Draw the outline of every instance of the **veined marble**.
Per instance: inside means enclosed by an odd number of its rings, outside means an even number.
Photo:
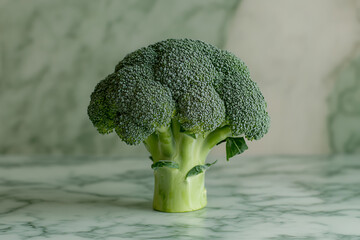
[[[353,55],[358,57],[352,57],[336,70],[334,76],[336,80],[334,89],[329,102],[331,107],[328,122],[328,127],[330,138],[330,143],[334,152],[356,153],[360,153],[360,43],[358,51]]]
[[[123,156],[147,154],[143,146],[130,148],[121,143],[115,134],[104,136],[98,134],[89,121],[86,112],[90,94],[99,80],[103,79],[126,54],[136,49],[166,38],[189,38],[200,39],[235,53],[248,65],[253,79],[260,87],[267,101],[271,120],[271,129],[262,141],[248,144],[252,150],[245,154],[306,154],[359,153],[360,145],[359,108],[360,30],[360,0],[343,1],[335,0],[300,0],[296,1],[280,0],[180,0],[110,0],[104,1],[72,0],[0,0],[0,154],[97,155],[119,155]]]
[[[220,47],[224,46],[229,22],[232,18],[240,0],[180,0],[110,0],[104,1],[72,0],[56,0],[8,1],[0,0],[0,154],[10,154],[103,155],[122,155],[147,154],[143,146],[131,148],[120,142],[116,134],[101,136],[93,127],[87,116],[87,109],[90,99],[90,95],[97,83],[113,71],[116,64],[127,54],[137,49],[167,38],[186,38],[200,39]]]
[[[206,173],[206,184],[208,195],[208,207],[195,212],[175,214],[156,212],[151,209],[153,185],[153,177],[149,159],[127,159],[84,157],[0,157],[0,239],[8,240],[43,239],[177,239],[324,239],[360,239],[360,155],[355,156],[307,157],[238,157],[229,162],[221,161]]]
[[[298,1],[280,0],[243,0],[238,8],[231,25],[226,48],[243,58],[249,67],[253,79],[257,81],[268,103],[268,107],[271,118],[271,127],[269,132],[263,140],[249,145],[253,154],[267,154],[282,153],[294,155],[301,154],[360,153],[360,94],[359,90],[360,74],[360,50],[360,1],[316,0],[302,0]]]
[[[267,101],[272,121],[270,131],[262,141],[249,144],[253,150],[245,154],[306,154],[359,153],[360,145],[359,75],[360,63],[360,0],[343,1],[335,0],[301,0],[296,1],[280,0],[180,0],[109,0],[105,1],[35,0],[30,1],[12,0],[0,0],[0,154],[103,155],[146,155],[146,150],[142,146],[130,148],[121,143],[115,134],[100,136],[89,122],[86,112],[90,94],[99,80],[103,79],[126,54],[136,49],[166,38],[190,38],[199,39],[231,51],[244,60],[249,67],[252,77],[259,85]]]

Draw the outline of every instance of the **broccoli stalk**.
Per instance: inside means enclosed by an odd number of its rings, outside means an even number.
[[[144,141],[145,146],[150,153],[152,157],[155,181],[153,208],[158,211],[171,212],[183,212],[196,210],[205,207],[207,203],[205,184],[203,171],[211,165],[209,164],[205,165],[205,161],[210,150],[218,143],[231,136],[231,131],[228,126],[220,128],[209,134],[194,136],[188,134],[181,131],[181,126],[177,121],[173,120],[171,126],[157,130]]]
[[[205,163],[206,157],[215,145],[226,142],[226,160],[248,149],[245,140],[258,140],[267,133],[270,119],[266,110],[266,103],[256,83],[251,80],[248,69],[244,63],[230,52],[222,50],[198,40],[182,39],[168,39],[130,53],[115,67],[115,71],[97,84],[92,94],[88,110],[89,118],[100,133],[107,134],[115,131],[124,142],[131,145],[144,143],[151,156],[155,176],[154,209],[166,212],[185,212],[203,208],[206,204],[206,191],[204,185],[204,173],[213,163]]]

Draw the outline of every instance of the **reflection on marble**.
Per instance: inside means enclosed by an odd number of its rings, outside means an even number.
[[[70,157],[65,158],[47,157],[0,157],[0,239],[12,240],[20,239],[124,239],[257,239],[360,239],[360,156],[335,156],[333,157],[250,157],[236,158],[228,163],[222,161],[207,172],[206,181],[209,202],[206,208],[196,212],[176,214],[156,212],[151,209],[153,178],[149,159],[130,159]]]

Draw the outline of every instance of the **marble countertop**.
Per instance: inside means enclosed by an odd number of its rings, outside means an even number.
[[[306,157],[238,157],[229,162],[221,161],[206,173],[206,186],[208,193],[208,205],[205,209],[188,213],[165,213],[152,211],[153,176],[149,159],[133,159],[74,157],[11,157],[1,156],[0,161],[0,239],[8,240],[19,239],[171,239],[338,239],[360,239],[360,156]]]

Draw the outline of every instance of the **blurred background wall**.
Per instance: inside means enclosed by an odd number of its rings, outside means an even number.
[[[140,47],[168,38],[188,38],[199,39],[231,51],[247,63],[253,78],[259,85],[268,103],[268,109],[273,122],[270,131],[261,141],[250,143],[250,149],[247,154],[319,154],[360,152],[360,0],[296,0],[181,0],[125,0],[111,1],[79,0],[75,1],[65,0],[0,0],[0,154],[35,155],[147,155],[143,146],[130,147],[123,144],[115,134],[99,135],[88,119],[86,112],[90,94],[98,81],[113,71],[115,65],[128,53]],[[224,150],[220,147],[212,153],[220,155]]]

